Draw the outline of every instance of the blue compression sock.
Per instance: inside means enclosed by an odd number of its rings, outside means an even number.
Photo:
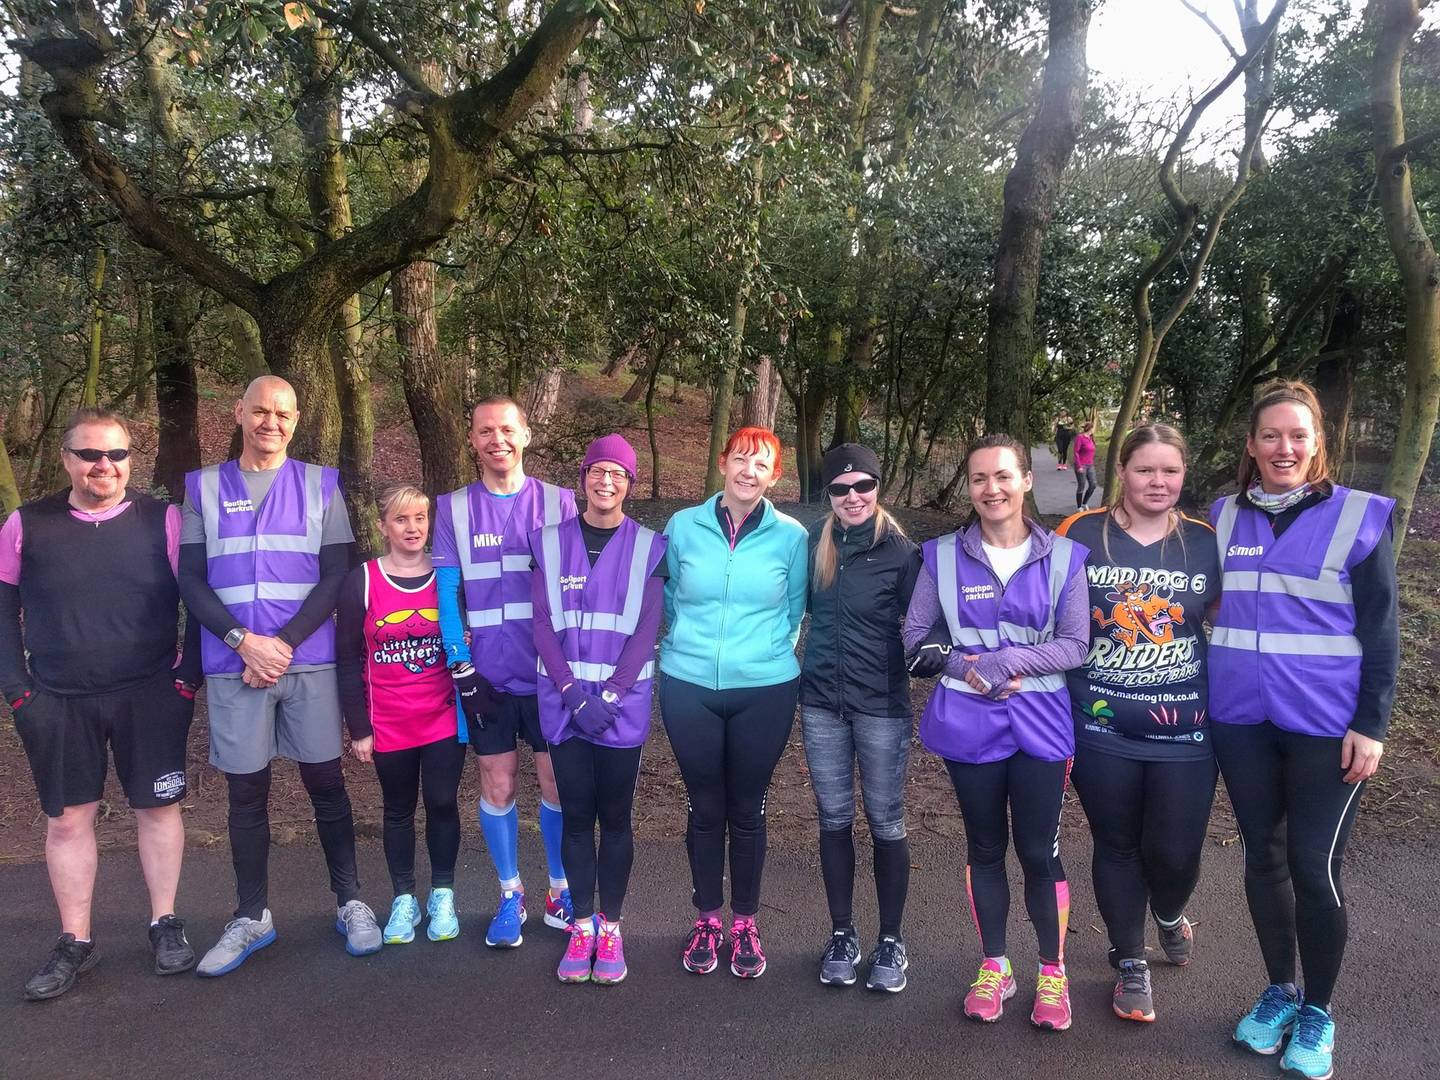
[[[502,889],[516,889],[520,883],[518,864],[518,814],[514,800],[505,808],[496,807],[481,799],[479,803],[478,819]]]
[[[540,803],[539,818],[541,833],[546,856],[551,889],[560,889],[568,887],[561,856],[563,833],[563,815],[561,809],[542,799]]]

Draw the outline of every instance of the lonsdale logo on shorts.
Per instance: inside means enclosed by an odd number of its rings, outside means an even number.
[[[175,771],[166,774],[156,779],[153,785],[153,792],[155,797],[161,799],[173,799],[183,794],[186,784],[185,772]]]

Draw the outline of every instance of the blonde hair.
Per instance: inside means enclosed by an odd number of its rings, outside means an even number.
[[[815,589],[821,591],[828,589],[833,585],[837,575],[839,558],[832,531],[839,520],[833,509],[824,519],[812,561],[812,584]],[[875,510],[875,528],[871,550],[892,530],[902,538],[907,535],[900,523],[887,511],[877,504]]]
[[[381,523],[407,506],[417,503],[424,504],[428,513],[430,506],[430,499],[422,490],[412,484],[398,483],[385,487],[377,501],[378,516]],[[385,547],[388,552],[389,545],[387,540]]]
[[[1324,428],[1323,410],[1315,390],[1304,381],[1276,379],[1262,385],[1257,391],[1250,413],[1248,435],[1253,438],[1257,434],[1261,414],[1271,406],[1288,402],[1302,406],[1311,413],[1316,439],[1315,448],[1304,480],[1319,489],[1328,491],[1331,486]],[[1247,450],[1242,450],[1238,472],[1241,495],[1252,486],[1258,473],[1257,463]]]
[[[1184,436],[1173,426],[1161,423],[1148,423],[1134,429],[1127,435],[1120,448],[1119,465],[1124,470],[1135,452],[1145,446],[1159,444],[1167,445],[1177,450],[1187,471],[1189,466],[1189,448]],[[1102,543],[1107,561],[1112,559],[1109,543],[1111,523],[1124,508],[1124,483],[1116,482],[1107,502],[1107,511],[1102,527]],[[1171,534],[1178,534],[1184,552],[1184,536],[1179,527],[1182,515],[1173,507],[1167,512],[1169,523],[1165,537],[1161,541],[1161,558],[1164,559],[1164,548]],[[1125,522],[1116,522],[1124,528]]]

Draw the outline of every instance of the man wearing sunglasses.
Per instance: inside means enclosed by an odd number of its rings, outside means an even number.
[[[336,926],[352,956],[378,952],[382,936],[372,910],[359,898],[352,811],[341,767],[341,711],[336,670],[334,610],[353,555],[353,537],[335,469],[288,459],[287,450],[300,417],[295,392],[285,379],[265,375],[252,382],[234,408],[243,443],[240,458],[187,474],[181,538],[181,591],[190,614],[202,624],[201,657],[206,680],[211,763],[226,775],[229,799],[229,835],[237,883],[237,906],[218,943],[201,960],[197,974],[216,977],[234,970],[276,937],[268,905],[269,795],[273,757],[293,758],[310,799],[336,902]]]
[[[91,903],[97,867],[95,821],[106,778],[108,753],[113,752],[117,775],[137,820],[139,854],[151,904],[150,943],[157,975],[188,971],[196,961],[174,907],[185,841],[179,804],[186,792],[186,745],[199,673],[198,633],[192,626],[182,658],[177,659],[179,594],[176,582],[180,520],[178,508],[130,490],[130,435],[124,419],[107,410],[88,408],[77,411],[63,434],[61,452],[70,488],[20,507],[0,528],[0,686],[11,704],[47,821],[46,861],[63,931],[48,959],[24,987],[28,1000],[58,998],[100,960],[91,931]]]

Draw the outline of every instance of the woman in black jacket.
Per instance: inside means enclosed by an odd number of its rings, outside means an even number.
[[[880,937],[871,957],[867,988],[897,992],[905,988],[908,962],[900,931],[911,865],[903,815],[903,793],[913,722],[900,630],[920,566],[920,552],[889,513],[877,505],[880,464],[873,452],[857,444],[842,444],[824,455],[822,473],[832,512],[810,529],[811,573],[808,608],[811,617],[799,690],[805,750],[819,813],[821,863],[833,931],[822,957],[820,979],[827,985],[852,985],[861,952],[852,914],[855,853],[852,834],[855,806],[852,775],[858,758],[865,812],[874,842],[874,865],[880,917]]]

